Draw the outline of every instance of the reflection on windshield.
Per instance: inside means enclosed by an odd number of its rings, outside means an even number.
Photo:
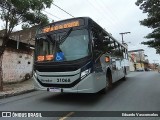
[[[70,31],[66,33],[63,33],[53,34],[48,37],[46,36],[39,38],[37,38],[37,61],[70,61],[75,60],[88,56],[89,51],[88,46],[89,41],[88,32],[85,28],[84,30],[80,30]]]
[[[41,38],[37,40],[37,48],[38,54],[37,61],[52,60],[54,59],[53,52],[54,54],[54,48],[53,50],[54,44],[46,38],[46,35],[45,37],[41,37]]]

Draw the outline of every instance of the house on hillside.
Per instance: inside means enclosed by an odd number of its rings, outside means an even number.
[[[136,61],[135,54],[133,53],[129,53],[129,70],[131,71],[135,71],[136,69]]]
[[[146,60],[146,56],[148,56],[144,54],[144,50],[142,49],[137,49],[139,50],[134,50],[128,51],[129,53],[130,59],[131,57],[130,65],[131,71],[142,70],[146,70],[144,69],[148,68],[149,61],[148,60],[147,58]]]
[[[35,42],[34,38],[37,27],[33,27],[31,28],[15,32],[12,33],[10,37],[10,40],[7,45],[5,51],[3,55],[2,65],[3,73],[3,82],[6,83],[12,83],[25,80],[25,79],[29,79],[32,75],[33,57],[33,49]],[[3,36],[4,30],[1,30],[0,32],[0,36]],[[0,47],[2,44],[2,39],[0,39]]]

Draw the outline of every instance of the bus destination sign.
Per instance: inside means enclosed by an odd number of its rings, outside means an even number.
[[[50,25],[52,26],[48,26],[42,29],[42,32],[45,33],[58,30],[68,28],[80,26],[80,22],[78,20],[76,21],[69,22],[67,23],[62,23],[54,26]]]

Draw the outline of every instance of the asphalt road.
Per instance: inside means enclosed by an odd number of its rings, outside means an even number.
[[[17,96],[3,99],[0,99],[0,111],[67,111],[61,117],[47,118],[37,118],[37,120],[42,120],[40,119],[47,120],[98,120],[96,119],[105,120],[156,120],[160,120],[160,118],[154,117],[119,117],[121,118],[113,117],[106,117],[108,118],[100,117],[71,117],[77,114],[76,111],[160,111],[160,74],[157,72],[131,72],[127,77],[126,81],[121,80],[114,84],[114,86],[112,90],[107,91],[107,93],[103,95],[99,94],[66,94],[52,93],[44,91],[37,91],[30,93]],[[23,119],[21,118],[17,119],[18,118],[0,118],[0,120],[12,120],[12,119],[16,120]],[[23,118],[24,119],[22,120],[27,120],[30,118]],[[94,112],[92,113],[87,113],[90,114],[95,114]]]

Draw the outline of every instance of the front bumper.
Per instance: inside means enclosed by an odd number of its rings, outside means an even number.
[[[105,87],[105,80],[97,80],[95,75],[96,74],[92,73],[87,76],[77,84],[74,86],[70,88],[60,88],[62,93],[95,93],[99,91]],[[43,90],[47,91],[49,88],[50,87],[45,87],[40,84],[35,77],[36,76],[33,76],[35,89],[38,90]]]

